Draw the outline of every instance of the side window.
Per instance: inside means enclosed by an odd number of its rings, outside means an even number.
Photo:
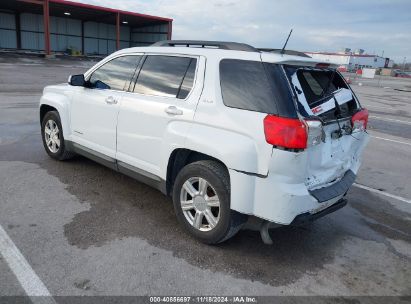
[[[225,59],[220,62],[220,79],[222,95],[224,104],[229,107],[273,114],[277,111],[275,102],[268,78],[263,65],[262,62],[230,59]]]
[[[188,67],[183,81],[180,87],[180,89],[178,93],[177,98],[181,99],[185,99],[187,97],[193,86],[194,79],[195,75],[196,63],[197,59],[191,59],[190,63]]]
[[[147,95],[151,95],[169,97],[185,98],[188,94],[192,87],[196,63],[196,59],[186,57],[164,56],[148,56],[146,59],[140,72],[134,89],[134,92]]]
[[[92,86],[93,87],[101,89],[124,90],[126,85],[130,80],[134,72],[137,65],[141,59],[142,56],[133,55],[129,55],[116,58],[106,63],[93,72],[89,80]]]

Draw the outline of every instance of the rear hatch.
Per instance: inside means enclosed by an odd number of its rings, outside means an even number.
[[[355,95],[342,76],[335,70],[324,68],[289,65],[283,65],[292,88],[297,104],[298,111],[304,118],[308,125],[309,134],[307,151],[308,155],[306,185],[309,190],[323,187],[340,180],[349,169],[357,174],[361,153],[366,143],[367,134],[365,134],[368,112],[361,107]]]
[[[312,62],[303,63],[296,61],[279,63],[264,63],[268,65],[274,65],[281,66],[288,81],[289,87],[294,101],[286,100],[281,101],[294,104],[298,117],[306,129],[307,137],[307,144],[301,149],[285,149],[293,151],[305,151],[307,155],[306,174],[306,185],[309,191],[330,185],[340,180],[349,169],[356,175],[359,166],[361,153],[367,142],[366,126],[368,119],[368,110],[361,108],[357,98],[340,73],[324,64],[316,64]],[[274,116],[273,124],[277,123]]]

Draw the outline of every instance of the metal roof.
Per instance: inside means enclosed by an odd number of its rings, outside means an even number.
[[[90,21],[96,21],[115,24],[115,18],[118,13],[121,17],[121,21],[126,21],[129,26],[134,27],[163,23],[168,23],[173,21],[173,19],[134,12],[120,10],[111,8],[63,0],[49,0],[50,15]],[[43,1],[41,0],[0,0],[0,11],[21,12],[25,12],[37,14],[42,14],[43,10],[41,5]],[[70,13],[70,17],[65,15],[66,12]]]

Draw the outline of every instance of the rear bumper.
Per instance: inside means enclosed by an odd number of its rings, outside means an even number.
[[[344,195],[352,185],[354,183],[356,176],[353,171],[349,170],[344,174],[344,175],[342,179],[339,181],[327,187],[320,188],[315,190],[310,190],[309,193],[318,200],[318,202],[322,203],[330,200],[341,195]]]
[[[341,199],[336,203],[325,209],[319,212],[313,214],[308,212],[297,216],[295,218],[290,224],[290,225],[297,226],[303,225],[314,221],[330,213],[332,213],[344,207],[347,203],[347,199],[342,198],[344,199]]]
[[[231,208],[242,213],[252,215],[271,222],[282,225],[297,225],[307,221],[311,221],[341,208],[346,205],[344,196],[355,180],[355,174],[349,169],[341,180],[327,187],[309,191],[304,183],[286,179],[277,174],[270,174],[266,177],[260,177],[249,175],[229,169],[231,182]]]

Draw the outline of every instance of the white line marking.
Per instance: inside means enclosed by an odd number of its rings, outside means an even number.
[[[379,106],[366,104],[364,103],[361,104],[364,105],[367,109],[370,108],[375,108],[388,110],[392,110],[392,108],[390,107]]]
[[[14,274],[27,295],[31,298],[32,302],[39,303],[56,303],[48,290],[29,264],[20,251],[13,242],[0,224],[0,252],[6,262],[8,263],[9,267]]]
[[[378,119],[383,120],[391,121],[407,124],[411,124],[411,122],[410,121],[406,121],[394,119],[386,118],[383,117],[370,115],[369,117]]]
[[[386,196],[403,202],[411,204],[411,200],[395,195],[389,193],[376,189],[360,184],[354,183],[354,186],[359,188],[367,190],[371,192]]]
[[[393,142],[406,145],[410,145],[411,147],[411,143],[399,141],[397,140],[390,139],[377,136],[372,136],[370,137],[374,138],[387,141]]]

